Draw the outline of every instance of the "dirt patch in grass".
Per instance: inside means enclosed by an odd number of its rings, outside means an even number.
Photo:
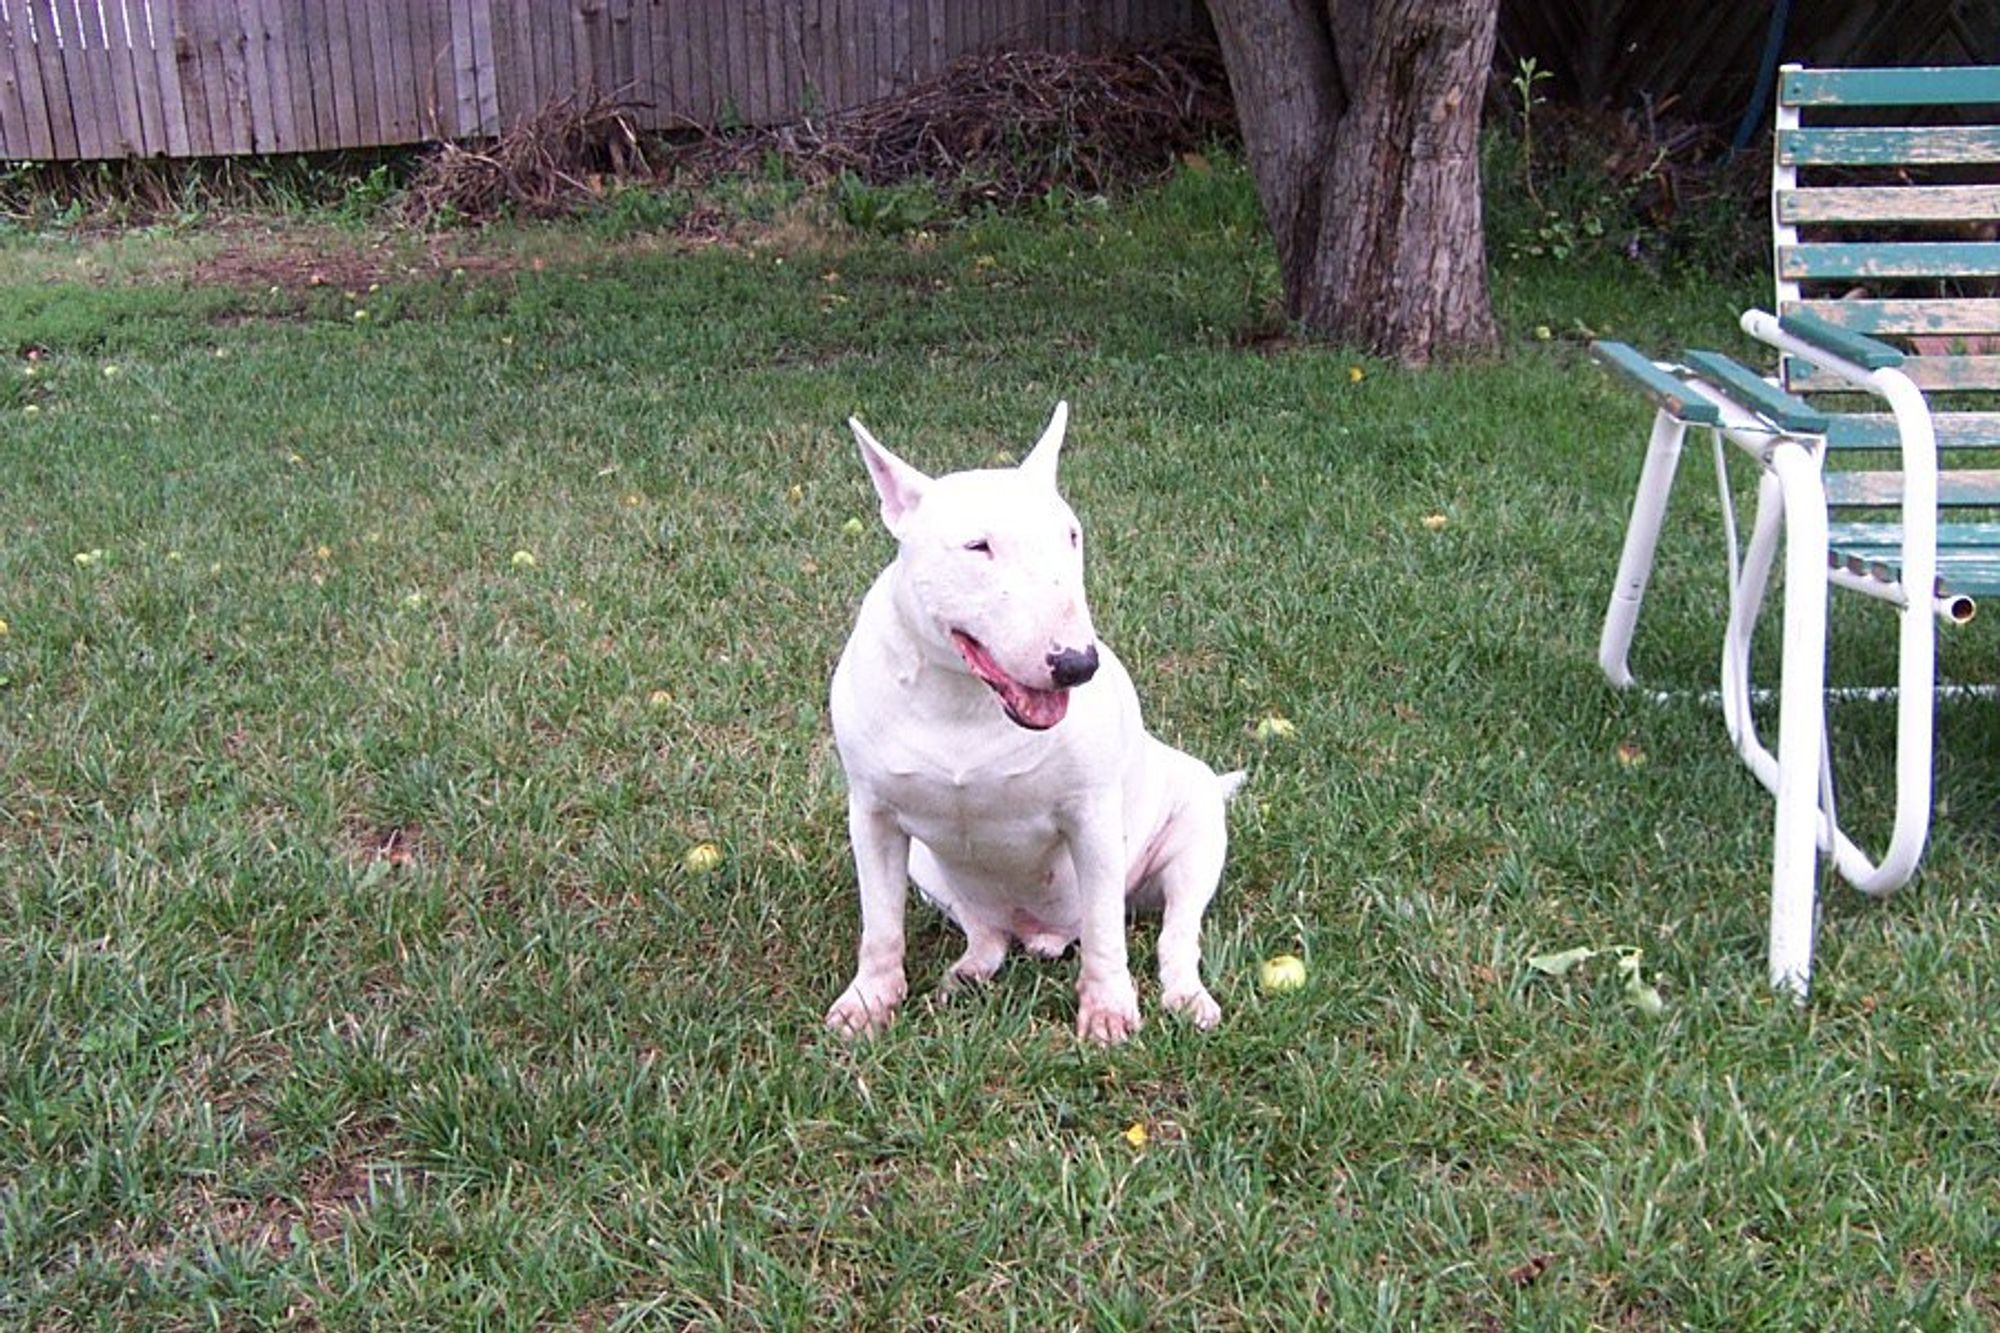
[[[380,826],[357,822],[344,831],[343,841],[346,857],[360,867],[383,862],[392,869],[400,869],[435,860],[435,852],[426,833],[416,825]]]
[[[205,1199],[206,1217],[195,1218],[193,1230],[206,1232],[224,1243],[261,1251],[282,1259],[301,1242],[322,1243],[336,1238],[354,1217],[367,1209],[387,1169],[362,1160],[330,1161],[304,1175],[296,1193],[252,1198]]]
[[[430,241],[411,243],[343,237],[314,227],[294,231],[268,230],[240,233],[218,251],[195,262],[183,275],[189,284],[245,291],[306,295],[321,291],[363,293],[382,287],[466,276],[499,274],[542,265],[540,259]]]

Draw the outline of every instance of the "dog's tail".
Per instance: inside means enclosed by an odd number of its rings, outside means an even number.
[[[1241,787],[1247,782],[1248,776],[1247,770],[1236,770],[1226,774],[1219,775],[1218,779],[1225,801],[1232,799]]]

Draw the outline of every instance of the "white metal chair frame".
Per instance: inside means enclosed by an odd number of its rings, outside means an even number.
[[[1798,357],[1885,402],[1899,431],[1903,477],[1901,578],[1898,582],[1829,565],[1824,435],[1786,428],[1727,386],[1682,367],[1660,366],[1717,410],[1714,435],[1728,558],[1729,611],[1721,664],[1721,702],[1729,736],[1747,767],[1774,796],[1774,845],[1771,875],[1769,966],[1770,982],[1803,1002],[1808,992],[1813,957],[1819,853],[1825,851],[1842,877],[1870,896],[1891,894],[1912,876],[1926,843],[1931,802],[1936,617],[1962,621],[1971,611],[1965,599],[1904,592],[1936,587],[1937,449],[1930,409],[1911,379],[1895,366],[1865,367],[1784,329],[1768,312],[1750,311],[1741,320],[1746,332],[1787,355]],[[1900,612],[1895,816],[1888,847],[1878,863],[1853,842],[1838,824],[1826,727],[1825,669],[1829,590],[1836,585],[1883,600]],[[1614,685],[1632,684],[1627,657],[1689,421],[1665,404],[1656,415],[1600,641],[1599,664]],[[1763,607],[1781,536],[1785,552],[1777,750],[1766,747],[1752,718],[1751,636]],[[1762,468],[1749,540],[1739,548],[1723,441],[1743,451]]]

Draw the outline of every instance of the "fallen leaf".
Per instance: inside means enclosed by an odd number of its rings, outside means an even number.
[[[1563,976],[1579,964],[1595,956],[1598,951],[1588,946],[1577,946],[1560,952],[1531,956],[1526,961],[1529,968],[1538,973],[1550,976]]]
[[[1656,1016],[1662,1013],[1665,1007],[1663,998],[1654,986],[1638,982],[1636,976],[1627,982],[1625,989],[1628,1000],[1648,1016]]]

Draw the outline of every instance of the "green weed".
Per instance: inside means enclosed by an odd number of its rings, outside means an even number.
[[[858,231],[887,236],[918,230],[935,223],[942,215],[943,209],[935,188],[925,182],[912,182],[890,186],[871,185],[850,173],[842,173],[835,194],[836,205],[841,221]]]

